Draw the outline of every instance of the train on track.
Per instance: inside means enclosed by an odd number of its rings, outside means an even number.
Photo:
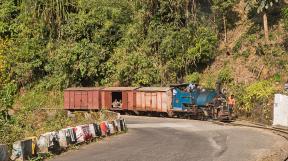
[[[209,119],[232,120],[228,110],[225,96],[220,92],[220,88],[214,89],[199,88],[196,84],[181,84],[179,85],[172,85],[169,87],[92,87],[70,88],[64,90],[64,109],[71,111],[91,111],[104,109],[113,111],[117,111],[121,113],[135,114],[139,115],[143,114],[154,115],[169,117],[175,117],[196,119],[205,120]]]

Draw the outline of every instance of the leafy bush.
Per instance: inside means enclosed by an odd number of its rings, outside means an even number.
[[[14,83],[13,82],[6,84],[0,91],[0,120],[3,119],[7,120],[8,114],[8,110],[13,107],[14,100],[17,90],[17,85]]]
[[[277,82],[281,82],[281,75],[278,73],[274,75],[274,81]]]
[[[197,72],[195,72],[191,74],[186,76],[185,79],[186,82],[193,82],[198,83],[200,80],[200,74]]]
[[[285,7],[284,9],[283,7],[282,14],[284,18],[284,24],[287,31],[288,29],[288,7]]]
[[[232,50],[234,53],[238,53],[242,46],[243,41],[242,38],[242,36],[236,43]]]
[[[230,83],[233,79],[233,77],[231,73],[232,73],[231,69],[227,67],[225,67],[221,70],[220,71],[218,75],[218,80],[222,81],[224,83]]]
[[[243,107],[245,111],[250,112],[251,112],[252,109],[256,107],[256,104],[262,104],[262,105],[268,102],[269,98],[273,95],[275,91],[275,87],[274,87],[272,82],[267,80],[262,81],[256,82],[246,87],[244,91],[243,98]]]
[[[201,76],[200,83],[204,88],[208,88],[211,89],[215,88],[215,84],[217,80],[217,75],[216,77],[215,73],[208,73],[206,74],[202,74]]]

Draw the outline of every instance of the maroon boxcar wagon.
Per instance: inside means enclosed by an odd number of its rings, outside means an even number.
[[[84,88],[69,88],[64,90],[64,109],[71,110],[99,110],[101,107],[101,101],[100,92],[102,88],[100,87],[91,87],[87,88],[82,87]]]
[[[101,90],[101,95],[102,107],[103,109],[118,110],[131,110],[135,105],[134,106],[135,98],[136,98],[135,91],[138,88],[136,87],[106,87]]]

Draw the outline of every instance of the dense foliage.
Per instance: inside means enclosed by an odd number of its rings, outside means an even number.
[[[207,63],[215,57],[215,49],[218,41],[217,34],[209,21],[209,16],[204,16],[208,3],[181,0],[173,1],[158,0],[144,1],[114,0],[110,1],[100,0],[93,1],[89,0],[63,0],[59,1],[47,0],[26,1],[14,0],[5,0],[0,3],[0,13],[1,59],[4,63],[1,68],[3,72],[1,73],[2,83],[13,81],[20,87],[29,87],[37,86],[41,89],[62,89],[69,86],[87,86],[112,84],[123,85],[138,85],[165,84],[177,82],[181,78],[190,73],[194,72],[197,65]]]

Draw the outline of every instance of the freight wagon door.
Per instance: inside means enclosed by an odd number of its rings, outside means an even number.
[[[133,91],[129,91],[128,94],[128,110],[133,110],[134,109],[133,106],[134,108],[134,103],[137,103],[135,102],[134,101],[134,92]],[[136,94],[135,92],[135,96],[136,98]]]
[[[86,91],[82,91],[81,94],[81,109],[83,109],[87,110],[88,108],[88,92]]]
[[[128,108],[128,91],[123,91],[122,94],[122,108],[123,110],[127,110]]]
[[[151,94],[151,105],[152,111],[157,111],[157,94],[158,93],[154,92],[152,93]]]
[[[147,92],[146,94],[145,92],[145,109],[148,111],[152,111],[152,93]]]
[[[112,92],[108,91],[105,91],[104,94],[104,102],[105,102],[103,107],[104,109],[108,109],[112,108]]]
[[[69,108],[71,109],[75,109],[75,91],[69,91]]]
[[[80,91],[75,91],[75,109],[81,109],[81,105],[82,99],[81,100],[82,94],[82,92]]]
[[[93,90],[89,91],[88,92],[88,109],[94,110],[98,110],[100,105],[100,96],[99,94],[100,92],[96,90],[91,91]]]

